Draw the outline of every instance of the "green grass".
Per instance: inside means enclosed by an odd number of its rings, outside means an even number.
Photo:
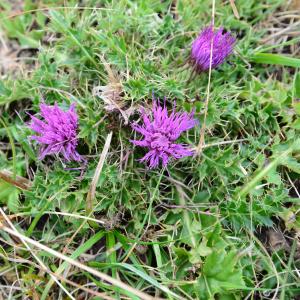
[[[266,25],[273,13],[288,11],[285,0],[235,0],[240,19],[236,19],[228,1],[216,1],[216,25],[230,29],[237,37],[235,52],[228,62],[212,72],[205,136],[206,146],[199,157],[190,157],[171,163],[167,169],[148,170],[138,160],[145,152],[129,143],[135,134],[118,111],[110,113],[105,110],[105,101],[93,93],[94,87],[110,85],[112,79],[110,71],[123,88],[120,94],[124,110],[131,107],[134,111],[129,117],[130,122],[138,120],[139,107],[151,104],[153,92],[158,97],[176,100],[178,109],[190,111],[194,108],[201,125],[182,136],[182,141],[197,147],[204,118],[208,74],[202,74],[189,80],[191,70],[186,64],[192,42],[201,28],[210,23],[212,1],[181,0],[177,1],[144,0],[94,1],[23,1],[23,11],[16,10],[11,1],[3,0],[0,4],[0,30],[2,39],[8,46],[17,45],[17,68],[9,68],[7,57],[0,58],[0,70],[4,68],[0,81],[0,172],[7,169],[12,175],[11,182],[0,180],[0,202],[3,210],[0,218],[0,281],[0,299],[68,299],[109,299],[210,299],[297,299],[300,295],[298,238],[300,227],[299,201],[300,147],[299,141],[300,119],[300,86],[299,59],[286,51],[289,46],[299,47],[299,39],[293,38],[264,46],[263,38],[271,34]],[[41,101],[51,104],[58,102],[64,109],[75,101],[80,119],[78,151],[89,160],[82,178],[76,162],[67,165],[52,156],[41,161],[37,157],[38,147],[28,138],[31,133],[27,126],[31,114],[38,113]],[[96,187],[95,198],[88,197],[99,160],[110,131],[113,135]],[[121,284],[110,284],[87,270],[67,262],[60,253],[135,289],[131,291]],[[268,237],[271,228],[284,233],[286,246],[274,248]],[[28,190],[21,190],[15,185],[16,175],[26,177],[32,185]],[[15,230],[29,241],[27,248],[23,240],[6,231],[11,225],[4,217],[9,217]],[[32,239],[54,250],[56,254],[31,243]]]

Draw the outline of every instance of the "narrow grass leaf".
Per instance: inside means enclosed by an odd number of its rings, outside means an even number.
[[[173,292],[167,287],[161,284],[155,279],[147,274],[145,272],[138,269],[134,266],[130,264],[124,263],[117,263],[113,264],[110,264],[110,266],[121,267],[126,269],[132,272],[152,285],[171,296],[175,297],[176,299],[180,299],[181,297]],[[90,265],[94,267],[103,267],[103,263],[93,262]]]
[[[250,61],[257,63],[265,64],[278,65],[287,66],[291,67],[298,68],[300,67],[300,59],[278,54],[266,53],[261,53],[261,52],[253,55],[250,59]]]
[[[74,259],[78,258],[81,254],[86,252],[89,249],[104,236],[104,231],[99,231],[83,244],[78,247],[72,254],[70,257],[73,259]],[[54,282],[53,280],[50,280],[46,286],[44,290],[42,295],[41,300],[45,300]],[[64,271],[69,264],[67,263],[69,262],[63,262],[56,271],[55,273],[59,275],[60,274]]]

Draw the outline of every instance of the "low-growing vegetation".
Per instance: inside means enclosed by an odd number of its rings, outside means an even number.
[[[299,33],[300,6],[298,0],[165,0],[81,0],[22,0],[0,0],[0,299],[204,299],[234,300],[241,299],[299,299],[300,295],[300,176],[300,82]],[[235,38],[233,52],[221,65],[208,64],[206,69],[193,66],[190,47],[202,29],[213,24],[217,28],[222,27]],[[174,109],[185,116],[186,127],[179,130],[176,121],[169,123],[180,133],[176,138],[187,150],[171,148],[175,138],[166,141],[145,125],[147,132],[141,135],[141,126],[150,116],[154,98],[171,113]],[[142,161],[152,144],[148,140],[141,146],[142,135],[157,139],[173,151],[169,160],[164,156],[165,147],[159,157],[153,155]],[[68,119],[72,119],[72,148],[56,148],[57,132],[69,132]],[[52,119],[50,134],[43,140],[31,137],[41,132],[39,120],[32,126],[34,116],[40,120],[44,117]],[[70,110],[75,111],[79,119],[65,113],[66,123],[56,128],[57,117]],[[41,147],[51,139],[52,148]],[[50,109],[56,103],[61,112]],[[41,114],[41,105],[45,105],[45,115]]]

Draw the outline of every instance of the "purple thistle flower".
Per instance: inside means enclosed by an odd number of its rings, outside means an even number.
[[[215,68],[224,62],[227,57],[232,53],[235,41],[235,39],[230,32],[223,34],[223,27],[216,31],[215,32],[212,25],[205,28],[199,35],[193,43],[190,56],[190,59],[196,71],[200,73],[208,70],[210,65],[211,44],[213,41],[213,46],[211,67]]]
[[[193,151],[187,148],[187,145],[181,144],[177,144],[176,141],[180,136],[182,132],[189,130],[198,124],[197,120],[193,118],[194,112],[190,113],[184,112],[175,112],[175,104],[172,112],[169,116],[165,103],[163,108],[154,98],[153,104],[152,115],[150,118],[143,108],[141,112],[144,125],[132,124],[133,129],[144,136],[143,140],[131,140],[132,143],[138,146],[149,148],[149,152],[139,161],[144,162],[149,162],[149,168],[156,168],[162,160],[162,164],[165,168],[171,158],[177,159],[192,155]]]
[[[57,106],[56,102],[54,106],[50,106],[43,103],[40,106],[41,116],[44,120],[43,121],[31,115],[31,123],[29,127],[39,135],[32,135],[31,138],[40,144],[40,148],[39,159],[43,159],[46,155],[57,154],[62,154],[66,161],[81,161],[82,157],[77,153],[76,148],[78,142],[77,139],[78,117],[75,108],[75,104],[71,105],[69,110],[65,112]]]

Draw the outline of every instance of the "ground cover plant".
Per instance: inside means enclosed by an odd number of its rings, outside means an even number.
[[[300,247],[299,243],[300,223],[300,161],[300,117],[299,29],[300,7],[298,0],[238,0],[234,1],[150,0],[18,1],[0,0],[0,247],[0,299],[300,299]],[[193,43],[203,29],[213,25],[219,33],[217,41],[226,35],[227,43],[219,53],[220,63],[211,62],[212,54],[191,53]],[[155,113],[156,127],[148,123]]]

